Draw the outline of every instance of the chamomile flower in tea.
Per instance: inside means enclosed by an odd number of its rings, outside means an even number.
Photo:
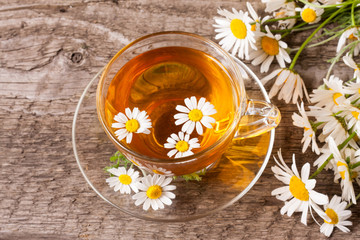
[[[139,133],[149,134],[150,133],[149,128],[151,128],[151,122],[146,112],[142,111],[140,112],[138,108],[134,108],[132,112],[129,108],[126,108],[125,111],[126,115],[122,113],[121,112],[114,116],[114,119],[116,122],[112,124],[112,128],[118,129],[119,127],[119,130],[115,131],[115,134],[120,141],[125,138],[127,143],[131,143],[132,137],[134,133],[138,134]]]
[[[207,102],[203,96],[198,102],[195,96],[190,97],[192,98],[185,98],[184,102],[186,106],[180,105],[176,105],[176,110],[182,113],[174,114],[174,118],[177,119],[175,123],[177,125],[183,124],[182,131],[191,134],[196,127],[197,134],[202,135],[203,133],[203,125],[207,128],[212,128],[212,123],[215,123],[215,119],[209,116],[217,113],[217,112],[213,105],[209,102]]]
[[[200,148],[200,145],[197,138],[194,138],[190,139],[190,135],[183,132],[179,132],[177,136],[176,134],[171,134],[171,136],[167,139],[167,143],[164,144],[164,147],[172,150],[168,152],[167,156],[171,157],[175,155],[175,158],[177,158],[189,156],[194,154],[191,150],[195,148]]]

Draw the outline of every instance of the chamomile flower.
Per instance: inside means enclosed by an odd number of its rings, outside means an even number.
[[[348,82],[344,88],[349,92],[350,96],[348,99],[350,102],[354,102],[359,103],[358,100],[360,100],[360,83],[354,82]]]
[[[279,92],[278,97],[279,100],[284,99],[286,103],[289,103],[292,98],[292,103],[296,103],[299,96],[302,100],[304,93],[309,102],[309,97],[304,83],[302,79],[299,74],[292,70],[290,70],[285,68],[281,68],[274,71],[267,76],[260,80],[264,85],[270,80],[277,76],[277,77],[269,93],[269,97],[272,98]]]
[[[343,32],[339,39],[336,52],[340,52],[345,45],[347,40],[352,41],[356,41],[360,40],[360,26],[354,26],[356,27],[352,27]],[[355,45],[353,55],[355,56],[359,55],[360,51],[360,42]]]
[[[344,118],[336,114],[330,110],[325,108],[314,106],[310,106],[310,111],[308,112],[308,116],[315,117],[317,122],[321,122],[324,123],[319,126],[319,129],[322,129],[322,133],[318,137],[320,141],[328,141],[329,137],[332,137],[337,145],[343,143],[349,136],[348,129]],[[348,142],[350,146],[355,147],[357,146],[356,142],[352,139]]]
[[[342,202],[340,197],[336,195],[335,194],[328,204],[324,206],[325,211],[326,215],[332,220],[330,222],[325,220],[324,221],[320,228],[320,232],[324,234],[325,236],[329,237],[333,231],[334,227],[336,227],[342,231],[345,232],[350,232],[350,230],[345,226],[351,226],[352,222],[346,220],[351,217],[351,211],[349,210],[345,210],[347,205],[347,202]]]
[[[319,149],[316,142],[316,136],[311,124],[305,111],[304,107],[304,103],[302,102],[300,106],[297,104],[298,109],[301,116],[296,113],[293,113],[292,117],[293,121],[293,125],[298,126],[296,127],[304,128],[303,139],[302,137],[301,143],[303,143],[302,153],[303,152],[304,153],[310,144],[311,142],[312,144],[312,151],[319,155],[320,153]]]
[[[248,59],[249,55],[249,47],[256,49],[255,42],[255,33],[251,29],[251,23],[252,21],[247,12],[244,13],[242,10],[238,10],[232,9],[233,12],[221,9],[218,9],[218,14],[224,17],[215,17],[214,19],[216,23],[214,26],[217,33],[219,33],[215,37],[215,39],[221,39],[219,43],[226,51],[230,51],[232,48],[231,55],[236,55],[237,54],[239,58],[244,59],[244,58]]]
[[[268,15],[262,18],[258,16],[258,15],[251,4],[252,3],[246,2],[248,10],[249,11],[252,22],[255,22],[255,24],[251,25],[251,30],[254,31],[258,31],[260,30],[260,26],[262,22],[264,22],[270,18]]]
[[[354,74],[353,76],[359,84],[360,80],[360,65],[355,62],[350,56],[344,56],[343,59],[344,63],[351,68],[354,69]]]
[[[280,40],[282,35],[277,34],[274,36],[270,31],[268,26],[265,26],[267,34],[262,34],[257,42],[257,50],[250,53],[250,59],[254,59],[251,63],[255,66],[261,64],[260,73],[268,72],[270,64],[271,64],[275,57],[280,67],[285,68],[285,62],[291,63],[291,59],[285,49],[287,48],[287,44]]]
[[[191,150],[195,148],[200,148],[200,145],[197,138],[194,138],[190,139],[190,135],[183,132],[179,132],[178,135],[174,134],[171,134],[171,136],[167,138],[167,143],[164,144],[164,147],[172,150],[168,152],[167,156],[171,157],[175,155],[175,158],[179,158],[189,156],[194,154]]]
[[[287,2],[276,12],[273,13],[274,18],[282,18],[291,17],[296,15],[296,11],[295,10],[296,6],[295,2]],[[293,27],[296,23],[296,19],[294,18],[290,18],[288,19],[280,20],[278,21],[278,25],[280,29],[289,29]]]
[[[350,162],[354,157],[355,152],[353,149],[347,148],[341,153],[340,152],[335,142],[331,137],[328,142],[329,143],[329,147],[333,154],[334,159],[336,163],[337,168],[335,168],[335,181],[336,181],[341,178],[342,198],[343,199],[347,201],[352,201],[355,205],[356,203],[356,199],[353,185],[351,175],[350,176],[351,171],[349,168],[348,164],[345,159],[350,159]]]
[[[117,168],[113,168],[106,170],[115,176],[107,178],[106,181],[109,185],[110,187],[114,187],[114,191],[120,191],[120,193],[124,194],[130,194],[132,189],[136,194],[138,192],[139,176],[139,172],[134,170],[135,169],[131,168],[127,171],[125,167],[121,167]]]
[[[125,138],[126,138],[126,143],[131,143],[133,135],[133,133],[140,133],[149,134],[150,132],[149,128],[151,128],[151,122],[145,110],[140,112],[138,108],[135,107],[131,112],[130,108],[126,108],[125,111],[126,115],[120,112],[116,115],[114,117],[115,122],[113,123],[112,124],[112,128],[116,128],[115,129],[119,128],[119,130],[115,131],[115,134],[119,140],[120,141]]]
[[[331,75],[328,81],[325,77],[323,80],[327,88],[326,89],[318,88],[320,89],[315,89],[311,95],[310,95],[312,104],[313,103],[317,103],[314,105],[320,107],[324,107],[327,109],[331,110],[337,105],[342,104],[346,100],[345,95],[351,92],[347,91],[343,86],[343,81],[333,75]]]
[[[266,6],[265,11],[268,12],[272,12],[284,6],[287,2],[287,0],[262,0],[263,3],[266,3]]]
[[[303,21],[309,24],[314,24],[320,21],[321,17],[321,16],[324,12],[324,9],[322,8],[317,8],[309,5],[305,5],[303,8],[296,8],[295,10],[298,12],[300,12],[300,15]],[[319,5],[318,3],[314,3],[315,5]]]
[[[301,177],[297,169],[295,161],[295,157],[293,154],[293,163],[291,169],[288,167],[284,161],[280,150],[278,153],[279,161],[274,157],[275,161],[278,166],[274,166],[271,168],[274,173],[276,178],[286,184],[287,186],[280,187],[274,190],[273,190],[271,194],[276,196],[276,198],[285,202],[285,205],[282,207],[280,212],[283,216],[286,212],[289,217],[295,212],[302,212],[301,222],[307,226],[307,214],[309,209],[314,209],[318,214],[326,219],[330,220],[318,205],[323,205],[328,203],[328,197],[325,195],[317,192],[313,190],[316,184],[316,179],[309,179],[310,169],[310,164],[306,163],[301,170]]]
[[[163,168],[155,166],[156,165],[144,164],[141,168],[149,172],[150,172],[160,175],[171,176],[175,175],[169,170],[167,170]]]
[[[346,101],[347,104],[345,104],[335,107],[333,111],[338,112],[338,115],[345,120],[347,129],[349,130],[356,131],[359,137],[360,135],[360,109],[357,109],[359,108],[353,106]]]
[[[202,125],[208,128],[212,128],[211,123],[215,123],[215,119],[209,116],[217,113],[214,107],[210,102],[206,102],[206,100],[203,96],[198,102],[195,96],[190,97],[192,98],[185,98],[184,101],[186,106],[177,105],[175,109],[182,113],[175,114],[173,118],[177,119],[174,124],[178,125],[183,124],[181,131],[191,134],[196,127],[197,134],[202,135],[203,133],[203,129]]]
[[[170,191],[176,190],[176,186],[170,184],[173,178],[155,174],[153,176],[149,175],[143,177],[141,182],[139,185],[140,192],[132,196],[133,199],[136,200],[135,203],[136,206],[143,204],[143,209],[147,211],[151,206],[153,210],[163,209],[164,205],[171,205],[173,200],[170,200],[175,198],[175,194]]]

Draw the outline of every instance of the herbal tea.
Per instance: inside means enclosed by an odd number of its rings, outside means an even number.
[[[193,153],[200,152],[215,143],[227,130],[233,121],[236,110],[233,89],[228,75],[222,66],[217,60],[201,51],[183,47],[165,47],[146,52],[132,59],[119,70],[111,82],[108,91],[105,104],[105,112],[106,122],[113,132],[122,142],[128,148],[140,154],[159,159],[166,159],[187,156],[185,153],[189,150]],[[130,115],[137,119],[132,122]],[[140,129],[145,130],[141,133],[137,133]],[[182,131],[190,133],[189,135],[180,132]],[[131,132],[131,137],[126,135]]]

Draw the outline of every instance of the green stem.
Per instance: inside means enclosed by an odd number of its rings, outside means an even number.
[[[332,36],[320,42],[313,44],[310,45],[305,48],[310,48],[318,46],[330,41],[334,39],[335,38],[336,38],[344,32],[342,31],[340,32],[339,32]],[[300,49],[301,48],[293,48],[295,49],[291,49],[291,51],[296,51]]]
[[[333,60],[332,63],[329,68],[325,78],[326,79],[328,80],[330,76],[332,70],[336,63],[337,62],[338,62],[340,58],[344,53],[346,50],[358,44],[359,42],[360,44],[360,40],[356,40],[358,41],[355,41],[351,43],[350,43],[343,48],[341,50],[338,54]]]
[[[346,209],[350,208],[353,204],[351,201],[346,207],[345,209]],[[360,193],[356,196],[356,200],[358,200],[360,197]]]
[[[321,166],[309,177],[309,179],[313,179],[314,178],[323,170],[333,157],[333,154],[331,154]],[[342,144],[338,145],[338,149],[340,150],[344,148],[353,137],[356,136],[356,132],[353,132]]]
[[[360,166],[360,162],[358,162],[356,163],[351,165],[350,168],[353,169],[354,169]]]
[[[328,18],[317,27],[312,33],[304,42],[300,47],[300,48],[297,52],[293,59],[291,64],[289,68],[289,70],[291,70],[293,69],[298,58],[300,54],[308,43],[309,43],[316,33],[323,27],[333,18],[340,12],[343,10],[343,7],[334,12],[329,18]]]
[[[354,12],[355,6],[357,1],[354,1],[351,8],[351,18],[352,26],[356,26]]]
[[[264,24],[271,23],[283,20],[292,19],[300,18],[300,15],[295,15],[293,16],[286,17],[280,18],[275,18],[269,19],[262,23]]]

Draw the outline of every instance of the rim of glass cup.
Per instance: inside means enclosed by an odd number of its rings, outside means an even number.
[[[243,81],[239,82],[238,79],[243,79],[240,70],[232,56],[217,44],[209,39],[196,34],[179,31],[165,31],[163,32],[159,32],[146,35],[135,40],[123,47],[109,62],[105,67],[102,73],[98,84],[96,96],[97,112],[99,120],[108,137],[110,137],[112,142],[116,143],[121,149],[137,158],[141,158],[143,161],[156,163],[169,164],[188,163],[196,160],[222,143],[222,141],[232,135],[241,118],[240,113],[245,111],[246,104],[244,104],[247,98],[245,92],[245,87]],[[143,40],[162,35],[173,35],[186,36],[199,39],[218,51],[228,60],[233,72],[234,72],[236,79],[230,76],[231,82],[231,86],[235,88],[235,91],[240,91],[237,97],[239,104],[235,110],[234,119],[227,131],[213,144],[205,149],[190,156],[173,159],[174,158],[155,158],[140,154],[124,146],[114,135],[107,125],[105,119],[103,112],[99,113],[100,106],[102,99],[98,99],[102,93],[104,85],[105,76],[116,59],[124,52],[132,46]],[[228,69],[222,66],[229,76]],[[236,81],[238,81],[238,85],[240,89],[236,86]]]
[[[188,216],[179,218],[160,218],[143,216],[135,213],[119,206],[111,201],[102,194],[93,184],[87,176],[83,168],[77,151],[76,140],[76,129],[77,119],[81,105],[88,91],[94,82],[99,76],[102,72],[104,68],[99,71],[89,83],[84,90],[82,94],[76,107],[72,124],[72,142],[73,150],[77,164],[82,174],[86,181],[90,186],[104,201],[108,203],[112,206],[127,214],[144,220],[162,222],[183,222],[198,219],[215,213],[228,207],[240,199],[253,187],[260,177],[265,169],[269,161],[272,151],[275,139],[275,129],[270,130],[270,137],[269,142],[268,149],[263,162],[260,168],[255,176],[246,188],[233,198],[227,203],[205,213],[197,214],[192,216]],[[270,103],[270,99],[264,87],[261,83],[257,76],[243,63],[235,58],[233,59],[256,81],[265,100]]]

